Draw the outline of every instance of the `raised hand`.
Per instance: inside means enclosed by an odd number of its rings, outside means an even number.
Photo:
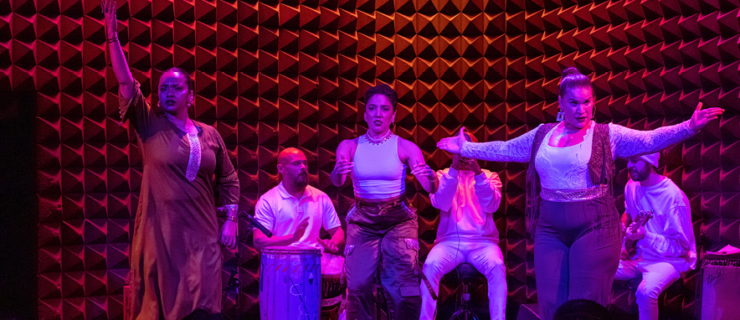
[[[308,218],[306,218],[299,224],[294,234],[293,235],[293,240],[295,241],[299,241],[303,236],[308,226]]]
[[[351,173],[352,170],[354,166],[354,163],[350,161],[342,159],[340,159],[336,161],[336,163],[333,172],[338,175],[345,175]]]
[[[469,159],[468,162],[468,166],[471,171],[476,175],[478,175],[483,172],[478,162],[478,160],[474,159]]]
[[[466,142],[464,132],[465,128],[463,126],[460,130],[459,135],[451,137],[441,139],[437,144],[438,148],[449,152],[455,154],[460,154],[465,140]]]
[[[693,131],[696,132],[702,129],[709,122],[713,120],[718,119],[720,115],[724,114],[724,109],[718,108],[710,108],[702,110],[703,103],[699,102],[696,109],[692,116],[690,122],[690,126]]]
[[[104,22],[106,30],[107,39],[117,38],[117,23],[116,12],[117,6],[115,0],[101,0],[101,6],[104,16]]]
[[[327,251],[331,253],[338,253],[338,247],[336,243],[331,239],[326,239],[316,238],[317,242],[323,246],[326,250]]]

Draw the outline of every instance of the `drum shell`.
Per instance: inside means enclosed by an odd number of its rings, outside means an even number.
[[[259,298],[261,319],[280,320],[318,320],[320,316],[321,286],[321,250],[280,249],[276,248],[266,248],[262,250],[260,276],[260,293]]]

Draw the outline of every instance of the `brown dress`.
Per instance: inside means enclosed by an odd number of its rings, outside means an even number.
[[[213,127],[194,121],[199,131],[198,136],[201,147],[201,161],[197,177],[191,182],[185,177],[190,153],[190,145],[186,134],[171,123],[165,116],[163,110],[151,107],[146,101],[140,90],[140,84],[135,82],[132,100],[120,98],[120,110],[122,119],[129,119],[131,128],[135,130],[143,162],[143,176],[130,253],[130,319],[155,319],[180,320],[199,307],[220,313],[222,284],[221,279],[222,258],[219,241],[220,233],[216,207],[228,204],[237,204],[239,197],[239,185],[236,172],[231,162],[221,136]]]

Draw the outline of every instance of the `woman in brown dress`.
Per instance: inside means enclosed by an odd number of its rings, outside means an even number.
[[[150,106],[141,92],[139,83],[133,78],[117,37],[116,2],[103,0],[101,5],[104,13],[112,66],[119,84],[120,110],[122,120],[128,119],[130,128],[135,130],[143,162],[143,176],[130,253],[130,319],[182,319],[198,308],[220,313],[221,305],[221,272],[222,262],[216,206],[225,208],[229,216],[220,233],[220,243],[231,248],[236,246],[236,215],[239,196],[239,185],[236,172],[231,162],[223,140],[215,128],[188,118],[188,107],[192,104],[194,85],[188,74],[175,67],[163,73],[159,81],[157,107]]]

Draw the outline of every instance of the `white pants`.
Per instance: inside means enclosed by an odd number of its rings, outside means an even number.
[[[485,276],[488,282],[488,292],[490,316],[491,320],[504,320],[507,294],[506,273],[502,253],[498,245],[491,241],[459,241],[452,240],[438,243],[431,250],[424,264],[423,272],[430,282],[436,293],[438,294],[440,280],[442,276],[452,271],[461,263],[467,262],[471,264],[481,273]],[[436,317],[437,301],[433,300],[423,280],[421,286],[422,297],[421,320],[433,319]]]
[[[636,292],[636,301],[638,305],[640,320],[657,320],[659,315],[658,301],[657,300],[661,293],[674,282],[680,278],[680,274],[673,265],[665,262],[653,261],[647,261],[621,260],[616,274],[615,279],[620,280],[630,280],[638,277],[642,274],[642,279]]]

